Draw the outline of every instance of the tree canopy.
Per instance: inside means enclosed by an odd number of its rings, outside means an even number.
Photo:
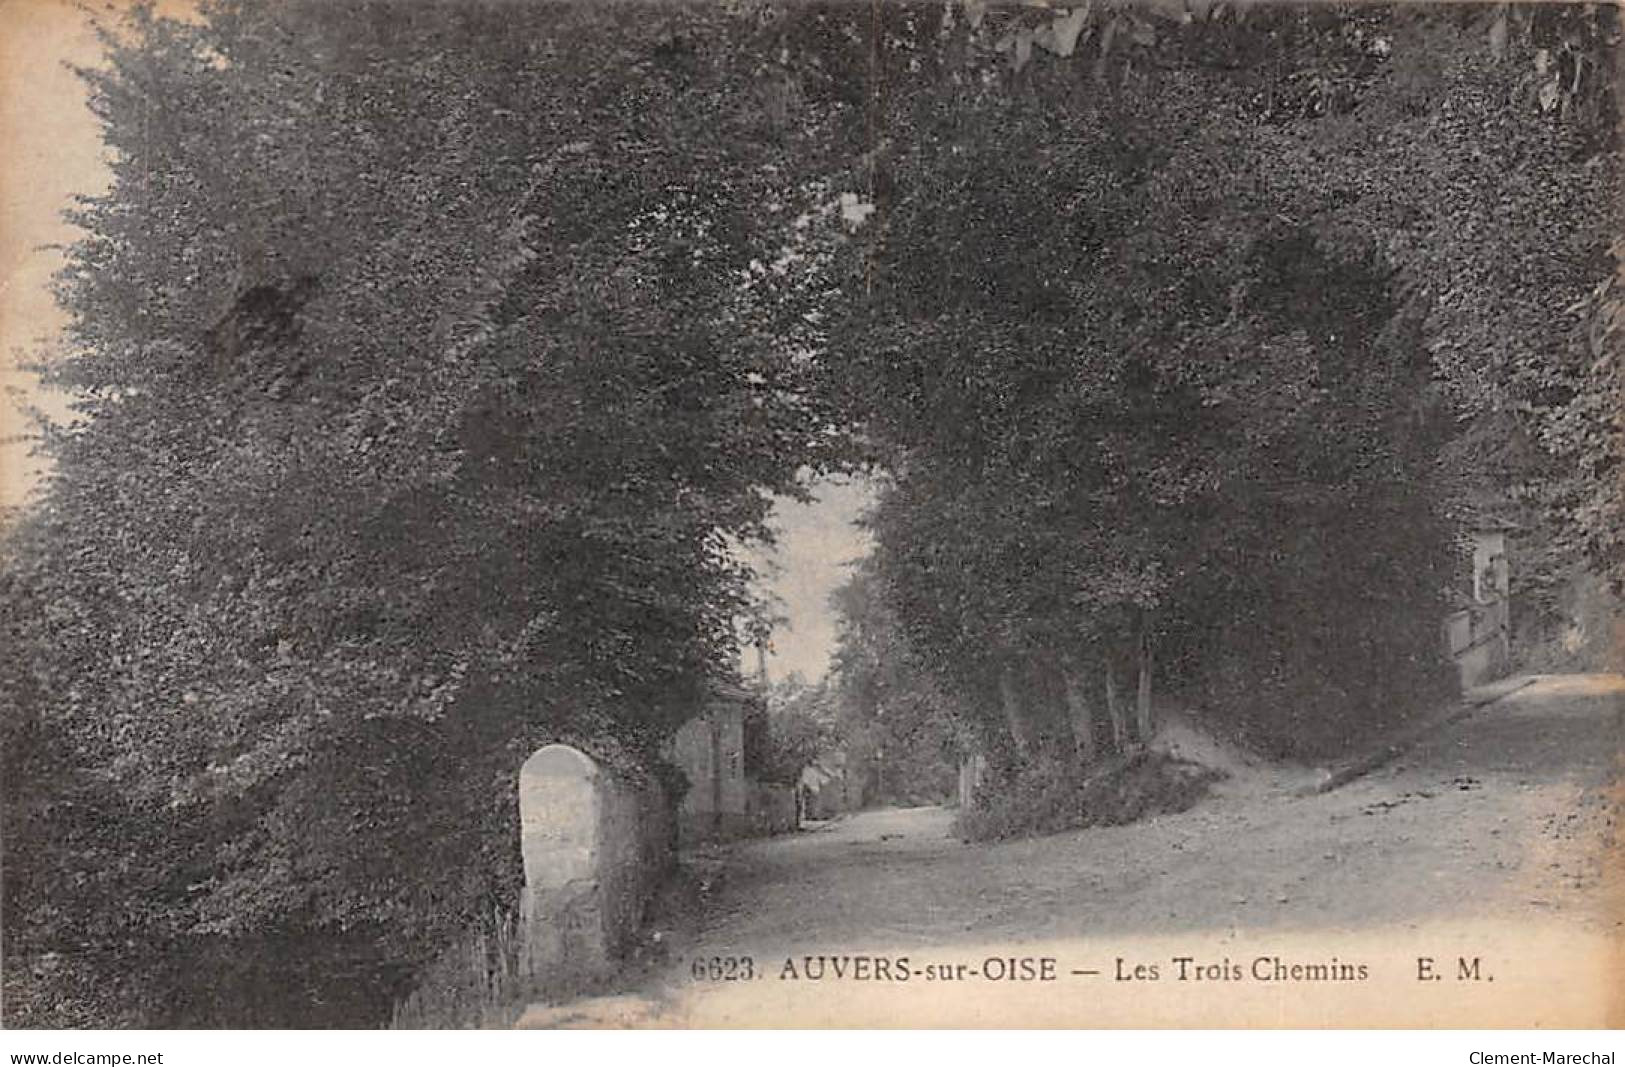
[[[840,462],[840,440],[804,353],[804,301],[770,269],[802,204],[785,162],[820,129],[786,119],[754,74],[752,25],[715,7],[663,12],[589,5],[217,2],[184,24],[142,10],[105,32],[107,67],[84,72],[113,157],[111,189],[74,212],[85,232],[61,280],[71,351],[50,373],[78,396],[84,424],[51,440],[56,472],[40,509],[7,540],[8,849],[7,926],[21,952],[63,944],[144,945],[160,968],[166,944],[367,930],[407,962],[514,892],[512,777],[527,751],[548,740],[577,737],[645,763],[733,662],[750,579],[733,545],[763,538],[773,497],[802,494],[806,472]],[[150,973],[103,997],[159,1021],[189,1012]]]
[[[1108,670],[1134,646],[1157,646],[1172,678],[1265,747],[1303,753],[1334,751],[1440,696],[1449,679],[1436,638],[1456,530],[1470,506],[1506,508],[1531,489],[1544,494],[1541,516],[1569,535],[1597,536],[1588,491],[1614,500],[1608,408],[1619,387],[1584,339],[1598,284],[1614,270],[1608,248],[1617,175],[1607,66],[1612,17],[1570,10],[1235,9],[1179,5],[973,12],[895,9],[874,35],[884,89],[871,104],[881,137],[865,161],[877,211],[845,275],[849,330],[836,347],[859,368],[852,405],[895,474],[874,518],[881,570],[918,648],[998,721],[1013,702],[990,681],[1012,669],[1031,692],[1014,703],[1056,706],[1068,657]],[[1564,452],[1588,457],[1577,480],[1552,478]]]

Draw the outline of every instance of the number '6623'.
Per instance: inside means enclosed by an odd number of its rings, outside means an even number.
[[[754,979],[756,975],[753,960],[750,956],[710,956],[708,957],[695,957],[691,962],[691,975],[693,979],[707,981],[741,981]]]

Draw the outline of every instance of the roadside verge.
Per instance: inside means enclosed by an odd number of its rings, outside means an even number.
[[[1321,780],[1301,790],[1301,795],[1315,795],[1327,793],[1368,774],[1384,765],[1432,734],[1469,716],[1479,709],[1502,699],[1530,685],[1538,679],[1539,675],[1516,675],[1495,682],[1465,690],[1459,703],[1450,706],[1396,732],[1365,755],[1329,769]]]

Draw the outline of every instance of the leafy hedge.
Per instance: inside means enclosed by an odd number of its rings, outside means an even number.
[[[963,840],[975,842],[1057,833],[1072,829],[1124,824],[1152,816],[1186,811],[1207,794],[1210,784],[1224,777],[1221,772],[1150,749],[1090,767],[1054,761],[1040,761],[997,770],[978,787],[971,807],[959,814],[954,829]]]

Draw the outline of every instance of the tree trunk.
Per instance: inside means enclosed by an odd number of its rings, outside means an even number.
[[[1092,763],[1097,757],[1094,725],[1094,711],[1088,700],[1080,673],[1074,660],[1070,656],[1062,655],[1060,662],[1061,671],[1077,757],[1085,765]]]
[[[1152,712],[1152,654],[1148,625],[1142,620],[1139,644],[1139,673],[1136,712],[1138,737],[1142,744],[1149,744],[1152,739],[1154,727]]]
[[[1127,750],[1126,725],[1122,708],[1118,698],[1115,675],[1110,653],[1108,650],[1104,656],[1105,697],[1110,722],[1114,752],[1121,754]]]
[[[1033,752],[1033,742],[1031,725],[1019,698],[1013,666],[1006,664],[1001,671],[999,681],[1000,699],[1003,712],[1017,755],[1025,760],[1030,758]]]

